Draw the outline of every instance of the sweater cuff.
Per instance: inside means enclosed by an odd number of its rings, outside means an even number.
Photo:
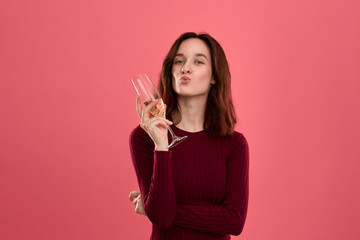
[[[158,151],[154,150],[154,164],[153,173],[154,175],[158,175],[166,178],[169,176],[171,176],[172,168],[172,152],[170,151]]]
[[[171,159],[172,155],[172,151],[171,150],[165,151],[160,151],[154,150],[154,158],[158,160],[163,160],[161,159],[167,160]]]

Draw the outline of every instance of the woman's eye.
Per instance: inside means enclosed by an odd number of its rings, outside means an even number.
[[[203,62],[198,60],[199,61],[195,61],[196,64],[203,64]]]
[[[184,62],[181,60],[177,60],[173,63],[178,64],[180,64]]]

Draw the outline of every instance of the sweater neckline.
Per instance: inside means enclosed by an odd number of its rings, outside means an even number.
[[[171,127],[177,130],[177,131],[187,135],[191,135],[200,134],[206,131],[204,130],[206,129],[200,130],[202,131],[193,132],[189,132],[185,130],[183,130],[173,125]]]

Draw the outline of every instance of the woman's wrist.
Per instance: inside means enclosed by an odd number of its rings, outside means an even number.
[[[162,145],[155,145],[155,150],[158,151],[168,151],[168,146]]]

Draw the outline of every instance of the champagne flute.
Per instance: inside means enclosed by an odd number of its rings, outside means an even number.
[[[155,101],[159,100],[158,104],[151,108],[150,112],[152,115],[161,117],[166,118],[166,109],[162,99],[159,93],[156,88],[152,82],[148,77],[146,74],[139,74],[134,77],[131,80],[133,84],[136,91],[140,98],[142,108],[143,108],[152,102]],[[172,137],[172,141],[169,145],[168,147],[171,148],[175,146],[180,143],[187,138],[187,136],[179,137],[175,135],[170,126],[168,126],[168,129]]]

